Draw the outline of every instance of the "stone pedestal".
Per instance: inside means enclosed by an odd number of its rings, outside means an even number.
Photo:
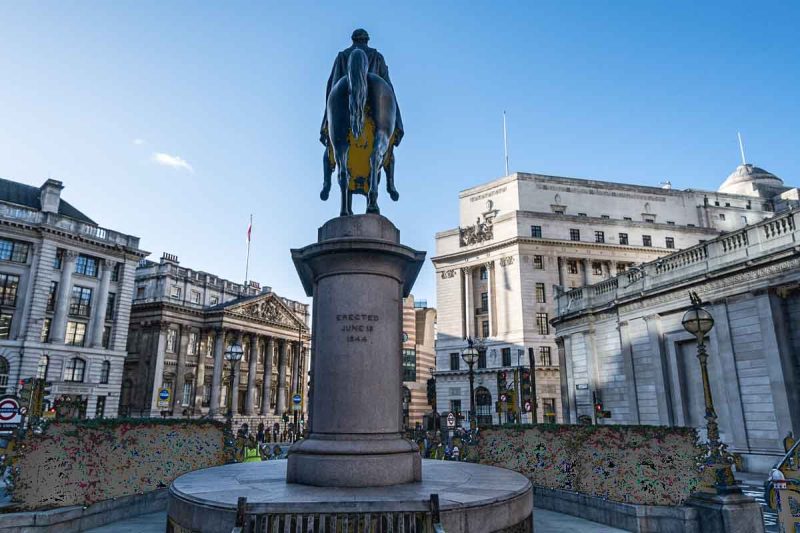
[[[693,495],[687,500],[686,505],[697,508],[700,528],[700,533],[764,533],[764,524],[761,505],[752,498],[744,495],[738,490],[729,494],[713,494],[699,492]]]
[[[402,315],[402,297],[408,296],[426,255],[400,244],[399,231],[389,220],[379,215],[368,214],[331,219],[319,229],[317,243],[292,252],[292,257],[307,294],[314,297],[312,324],[314,338],[312,358],[313,380],[310,402],[309,437],[293,445],[289,452],[286,482],[320,486],[357,487],[384,486],[419,481],[421,477],[420,457],[416,446],[402,437],[402,359],[401,355]]]

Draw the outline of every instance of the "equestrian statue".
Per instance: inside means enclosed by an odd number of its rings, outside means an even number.
[[[392,200],[398,201],[399,195],[394,185],[394,164],[393,147],[399,145],[404,133],[399,110],[384,58],[378,51],[367,46],[369,35],[364,29],[356,29],[352,35],[353,45],[338,54],[328,81],[326,93],[326,110],[320,133],[320,140],[326,148],[323,158],[324,184],[319,197],[324,201],[328,199],[333,171],[338,169],[338,181],[341,193],[341,216],[352,215],[352,194],[361,194],[367,197],[367,213],[380,214],[377,201],[381,168],[385,172],[387,191]]]

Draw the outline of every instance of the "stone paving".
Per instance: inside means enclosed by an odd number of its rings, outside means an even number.
[[[534,510],[535,533],[620,533],[626,531],[567,515],[545,510]],[[166,512],[160,512],[135,517],[96,528],[87,531],[87,533],[163,533],[166,520]]]

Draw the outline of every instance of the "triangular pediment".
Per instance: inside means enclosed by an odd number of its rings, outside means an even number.
[[[300,328],[305,330],[306,326],[273,292],[238,302],[231,302],[231,304],[224,307],[225,313],[252,319],[254,319],[289,328],[296,329]]]

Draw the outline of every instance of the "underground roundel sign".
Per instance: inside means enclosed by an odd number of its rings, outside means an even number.
[[[17,400],[13,398],[6,398],[0,401],[0,424],[19,424],[21,421],[21,416],[19,404]]]

